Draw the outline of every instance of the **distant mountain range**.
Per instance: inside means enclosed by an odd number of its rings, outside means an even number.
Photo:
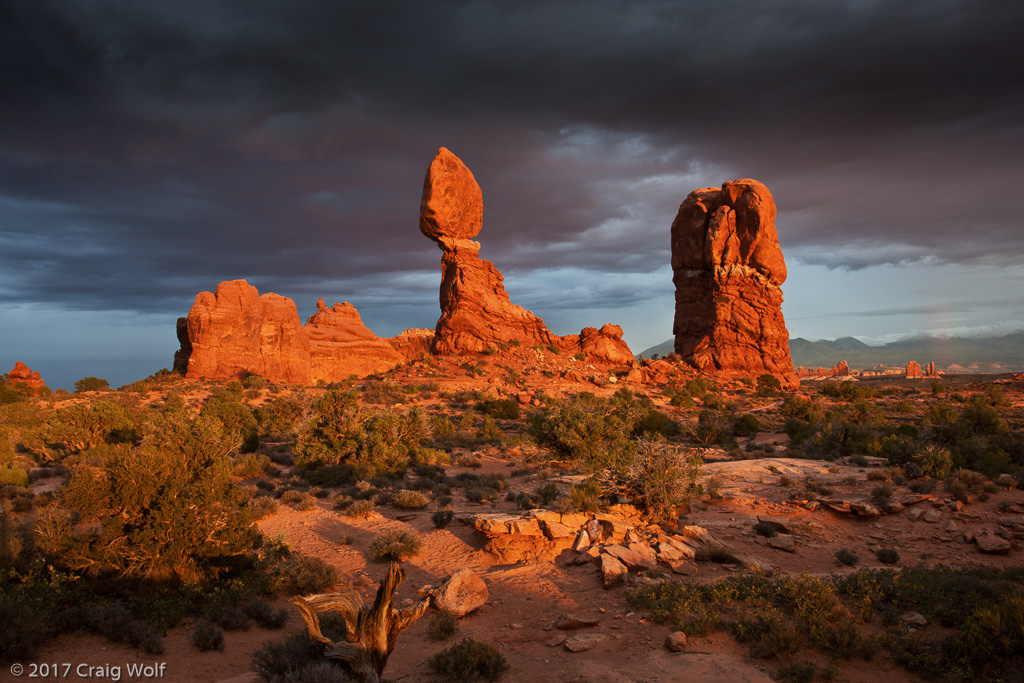
[[[932,361],[940,371],[994,373],[1024,371],[1024,331],[996,337],[976,338],[919,335],[880,346],[871,346],[851,337],[844,337],[834,340],[811,341],[801,338],[790,339],[790,348],[794,366],[830,368],[844,359],[852,369],[871,369],[879,366],[894,367],[904,366],[912,359],[923,365]],[[639,353],[640,358],[649,358],[656,354],[660,357],[673,353],[674,342],[670,339]]]

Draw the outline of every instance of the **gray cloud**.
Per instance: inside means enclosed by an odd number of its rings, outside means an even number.
[[[607,274],[616,285],[595,285],[585,292],[603,305],[627,306],[653,295],[648,278],[668,261],[668,225],[688,191],[742,175],[762,179],[777,197],[782,244],[791,260],[848,269],[907,262],[1015,263],[1024,255],[1019,191],[1024,143],[1024,55],[1017,36],[1024,5],[993,0],[910,2],[589,2],[275,3],[14,0],[0,6],[0,302],[58,301],[69,308],[179,311],[219,280],[240,277],[303,301],[341,289],[335,296],[380,305],[392,296],[414,309],[436,307],[436,292],[420,274],[437,272],[439,252],[415,229],[422,176],[438,145],[448,146],[465,160],[482,185],[486,204],[482,256],[540,289],[566,286],[558,272]],[[545,300],[524,289],[527,305]]]

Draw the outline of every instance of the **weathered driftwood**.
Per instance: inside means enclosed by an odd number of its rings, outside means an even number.
[[[351,671],[353,677],[362,683],[378,683],[399,635],[416,621],[427,609],[429,597],[406,610],[396,610],[392,604],[395,592],[406,576],[398,562],[392,562],[386,577],[381,581],[373,606],[367,609],[360,595],[355,591],[327,594],[319,594],[293,598],[293,602],[297,605],[312,640],[323,645],[325,657],[345,663]],[[333,642],[322,634],[317,612],[334,611],[342,616],[346,625],[345,641]]]

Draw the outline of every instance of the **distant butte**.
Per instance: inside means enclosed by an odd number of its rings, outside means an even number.
[[[672,268],[676,292],[674,329],[676,351],[689,365],[703,372],[726,377],[754,377],[767,373],[778,377],[787,389],[800,385],[790,357],[789,336],[781,310],[782,298],[781,284],[786,280],[787,272],[775,227],[776,208],[769,189],[756,180],[741,179],[726,183],[720,188],[706,188],[692,191],[682,204],[671,227]]]

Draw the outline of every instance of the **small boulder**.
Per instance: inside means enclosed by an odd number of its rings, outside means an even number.
[[[687,638],[685,633],[681,631],[677,631],[667,635],[665,642],[665,647],[674,652],[680,652],[685,650],[687,645]]]
[[[555,628],[561,630],[572,630],[589,627],[597,626],[599,622],[597,618],[584,618],[569,614],[564,615],[560,615],[556,620],[554,624]]]
[[[626,566],[613,556],[606,554],[599,555],[599,567],[602,574],[603,584],[606,589],[614,587],[623,583],[628,573]]]
[[[461,617],[475,610],[487,602],[489,593],[485,582],[470,569],[464,569],[457,572],[444,584],[433,593],[433,604],[438,610],[451,612],[457,616]]]
[[[564,644],[566,649],[571,652],[583,652],[589,650],[607,640],[607,636],[603,634],[591,633],[574,636],[566,639]]]
[[[978,535],[974,539],[981,553],[1000,555],[1008,555],[1012,547],[1009,541],[991,533],[986,532]]]

